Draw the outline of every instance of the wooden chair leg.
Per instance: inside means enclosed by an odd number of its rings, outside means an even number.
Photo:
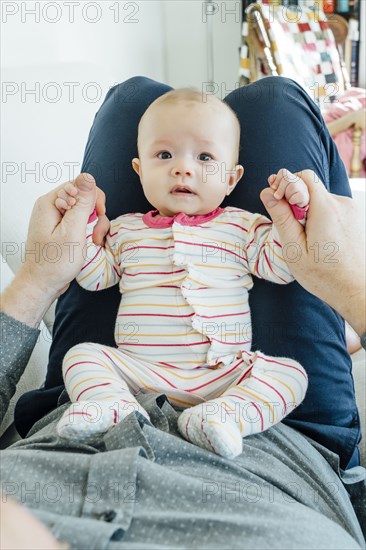
[[[362,130],[359,126],[354,126],[352,135],[353,151],[351,161],[350,177],[359,177],[361,170],[361,150]]]

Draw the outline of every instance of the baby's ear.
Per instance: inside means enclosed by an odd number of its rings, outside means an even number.
[[[140,176],[140,159],[138,158],[133,158],[132,161],[132,166],[135,172]]]
[[[244,173],[244,169],[242,165],[236,165],[232,172],[230,176],[227,190],[226,194],[227,196],[231,194],[231,193],[234,189],[239,181],[242,177]]]

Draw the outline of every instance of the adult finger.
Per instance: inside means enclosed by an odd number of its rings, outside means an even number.
[[[273,189],[267,188],[261,192],[260,197],[265,207],[277,229],[282,245],[285,245],[292,242],[304,245],[306,241],[304,228],[299,223],[296,219],[287,201],[283,199],[279,200],[275,200]]]
[[[94,208],[96,200],[96,184],[94,178],[90,174],[82,173],[73,182],[78,191],[76,198],[76,204],[71,209],[66,211],[61,221],[62,226],[64,227],[66,232],[69,232],[77,237],[82,235],[85,236],[85,230],[89,216]]]

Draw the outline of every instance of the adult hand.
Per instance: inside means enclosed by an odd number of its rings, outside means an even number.
[[[329,193],[314,172],[309,169],[295,174],[307,184],[310,196],[310,202],[305,228],[296,220],[289,205],[284,199],[276,200],[272,189],[268,188],[262,191],[260,197],[278,231],[284,251],[285,258],[295,278],[307,290],[323,300],[339,312],[360,335],[366,330],[365,308],[365,230],[362,226],[353,200],[347,197],[339,196]],[[293,179],[294,175],[283,169],[276,175],[270,176],[269,181],[287,175]]]
[[[37,326],[42,317],[54,300],[66,290],[71,282],[80,271],[84,261],[83,250],[86,239],[86,227],[89,216],[95,205],[99,219],[93,234],[93,241],[100,245],[109,228],[109,222],[105,214],[105,197],[103,192],[97,189],[94,178],[89,174],[80,174],[73,183],[80,189],[75,206],[61,215],[55,205],[58,191],[64,184],[39,198],[35,203],[30,220],[23,262],[14,280],[2,297],[2,310],[21,321],[32,326]]]
[[[70,548],[67,544],[61,544],[55,539],[53,535],[26,507],[11,499],[4,501],[0,500],[0,548],[8,550],[58,550]]]

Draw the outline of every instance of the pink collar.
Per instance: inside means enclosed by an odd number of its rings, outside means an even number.
[[[171,217],[166,216],[157,216],[159,210],[153,210],[143,215],[142,220],[148,227],[157,228],[164,228],[172,226],[174,222],[176,222],[182,225],[195,226],[209,221],[215,218],[221,214],[224,209],[218,206],[214,211],[203,215],[190,216],[183,213],[178,213]]]

